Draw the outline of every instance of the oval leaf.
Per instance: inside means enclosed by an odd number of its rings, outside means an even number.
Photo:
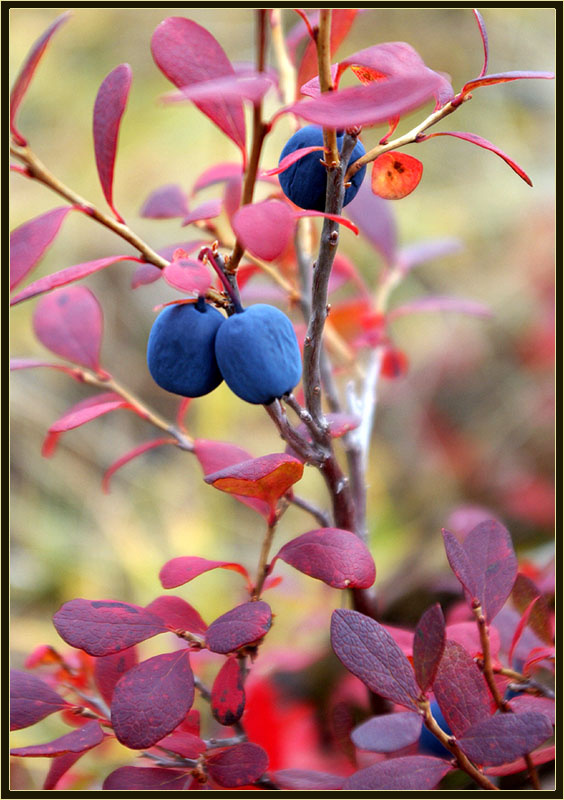
[[[81,757],[84,753],[68,753],[54,758],[51,762],[50,767],[42,788],[45,790],[51,790],[56,788],[58,781],[62,778]]]
[[[426,611],[422,616],[415,630],[413,644],[413,663],[416,679],[421,689],[426,692],[433,683],[445,646],[445,621],[441,606],[437,603]]]
[[[180,630],[203,635],[207,629],[207,626],[197,611],[188,603],[184,599],[174,596],[166,595],[157,598],[148,605],[146,609],[156,616],[160,617],[169,629],[173,631]]]
[[[141,217],[153,219],[168,219],[180,217],[184,217],[188,212],[187,196],[179,184],[167,184],[153,191],[146,200],[140,212]]]
[[[167,630],[163,620],[142,607],[116,601],[94,601],[78,598],[64,604],[53,617],[54,624],[60,636],[70,645],[81,649],[93,656],[104,656],[119,652]]]
[[[243,206],[233,215],[232,224],[234,232],[243,245],[247,249],[255,256],[269,262],[278,258],[287,248],[292,238],[295,226],[295,219],[291,209],[287,204],[276,200],[266,200],[261,202]]]
[[[480,523],[465,537],[463,547],[471,566],[477,590],[477,595],[487,622],[491,621],[501,609],[511,592],[517,575],[518,565],[509,532],[496,520],[488,520]]]
[[[152,283],[162,277],[162,270],[154,265],[142,263],[135,270],[132,276],[131,283],[131,288],[135,289],[140,286]]]
[[[192,733],[185,731],[177,730],[166,736],[157,743],[158,748],[164,748],[185,758],[193,759],[197,759],[199,755],[205,751],[207,747],[206,743],[198,736]]]
[[[343,790],[426,790],[433,789],[446,774],[453,769],[452,765],[444,759],[435,758],[428,756],[407,756],[374,764],[353,774],[343,783]]]
[[[410,194],[417,186],[421,179],[423,171],[423,164],[417,159],[404,153],[389,151],[376,159],[373,163],[371,182],[371,186],[373,193],[387,200],[400,199]]]
[[[53,713],[70,705],[61,697],[42,680],[35,676],[13,668],[10,672],[10,730],[18,730],[32,725]]]
[[[212,714],[219,723],[226,726],[234,725],[240,718],[245,708],[244,671],[244,663],[236,657],[229,657],[218,673],[213,684],[211,694],[211,706]]]
[[[242,565],[233,562],[215,561],[199,557],[177,557],[167,562],[160,570],[159,578],[164,589],[170,589],[185,584],[204,572],[215,569],[220,568],[236,571],[242,575],[248,580],[248,572]]]
[[[529,753],[541,744],[553,734],[552,724],[543,713],[525,712],[518,714],[498,714],[486,720],[478,722],[465,732],[464,736],[458,740],[459,746],[470,759],[478,764],[495,766],[504,764]]]
[[[138,655],[136,647],[131,647],[116,653],[96,658],[94,665],[94,671],[93,676],[96,686],[105,702],[110,706],[112,699],[114,690],[117,683],[124,674],[138,664]]]
[[[91,749],[101,743],[104,737],[103,731],[98,721],[93,720],[88,722],[83,726],[50,742],[42,744],[16,748],[11,749],[10,754],[14,756],[37,757],[53,757],[68,753],[80,753]]]
[[[454,573],[466,591],[470,600],[477,597],[477,587],[473,573],[472,567],[467,554],[458,540],[449,530],[442,529],[443,540],[448,561]]]
[[[195,295],[205,294],[208,289],[212,284],[212,279],[208,268],[199,260],[188,258],[180,258],[182,259],[172,261],[163,271],[163,277],[168,284],[181,291]]]
[[[373,559],[365,544],[352,532],[336,528],[323,528],[310,531],[292,540],[282,547],[275,558],[279,558],[305,574],[318,579],[336,588],[368,588],[374,583],[376,572]]]
[[[268,766],[268,756],[264,749],[258,745],[248,742],[228,748],[213,754],[207,758],[207,766],[210,777],[220,786],[228,788],[242,786],[252,783],[263,775]]]
[[[10,291],[15,288],[37,264],[57,234],[65,218],[74,206],[62,206],[54,209],[30,220],[12,231],[10,235]]]
[[[401,712],[403,713],[385,714],[371,718],[354,729],[351,734],[351,738],[356,747],[373,752],[384,753],[390,753],[408,746],[418,741],[421,732],[422,718],[418,712]]]
[[[224,654],[232,652],[245,645],[252,644],[261,639],[271,627],[272,617],[270,606],[263,601],[249,601],[229,611],[215,620],[209,627],[206,633],[206,644],[211,651]]]
[[[183,650],[156,656],[145,661],[128,671],[116,685],[111,706],[112,722],[116,736],[121,743],[132,749],[143,749],[151,746],[175,729],[182,721],[191,707],[194,696],[194,680],[189,659],[189,651]]]
[[[181,87],[180,92],[168,95],[163,98],[164,102],[173,103],[191,101],[195,103],[212,101],[216,102],[220,100],[227,104],[236,101],[247,100],[254,104],[259,103],[272,85],[272,81],[262,73],[252,71],[245,74],[236,74],[199,82],[190,86]]]
[[[394,702],[417,710],[416,699],[420,694],[411,665],[390,634],[376,621],[355,611],[344,609],[339,609],[333,612],[331,624],[331,640],[334,651],[345,666],[374,692]]]
[[[102,790],[151,790],[155,791],[176,790],[182,790],[193,781],[188,773],[166,768],[158,768],[154,767],[144,768],[125,766],[115,770],[106,777],[102,786]]]
[[[484,678],[477,665],[463,646],[456,642],[448,640],[433,684],[433,690],[441,711],[449,727],[455,736],[462,736],[472,725],[490,717],[490,695]]]

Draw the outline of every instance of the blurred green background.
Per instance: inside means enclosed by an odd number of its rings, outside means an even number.
[[[399,288],[393,304],[426,293],[456,294],[489,304],[495,314],[491,322],[449,314],[414,315],[395,322],[392,335],[411,361],[407,377],[382,383],[368,475],[370,536],[383,615],[396,624],[412,625],[440,588],[452,588],[439,532],[454,508],[471,503],[487,507],[510,527],[519,555],[544,565],[551,555],[553,528],[553,399],[554,83],[547,81],[523,81],[482,89],[439,129],[471,131],[495,143],[521,165],[534,181],[531,189],[494,155],[456,139],[439,138],[407,151],[424,161],[423,181],[414,193],[394,205],[401,246],[426,238],[459,237],[462,252],[421,266]],[[128,411],[118,411],[64,435],[53,459],[42,459],[40,445],[50,423],[90,391],[57,371],[33,370],[14,373],[11,383],[13,663],[18,666],[37,643],[61,644],[49,620],[61,603],[74,597],[117,598],[144,605],[160,593],[157,572],[166,559],[185,554],[240,561],[254,572],[262,535],[262,520],[228,496],[204,485],[196,459],[173,448],[163,448],[139,458],[115,475],[109,496],[99,488],[103,471],[122,454],[157,433]],[[164,106],[157,101],[171,87],[151,60],[151,33],[163,18],[184,13],[176,8],[77,8],[52,40],[20,110],[20,128],[40,158],[58,177],[89,200],[105,208],[96,172],[91,133],[93,103],[101,81],[118,63],[130,63],[134,81],[121,129],[113,199],[127,222],[155,248],[199,237],[197,230],[181,229],[178,222],[139,219],[139,209],[151,189],[177,181],[188,191],[207,165],[238,158],[237,150],[194,106]],[[470,9],[363,9],[335,59],[382,41],[407,40],[431,67],[450,74],[455,91],[482,69],[482,44]],[[153,385],[145,365],[145,345],[156,305],[177,295],[160,281],[130,292],[132,264],[120,263],[85,281],[102,303],[105,321],[102,365],[160,412],[173,419],[178,401]],[[540,8],[489,8],[483,11],[490,39],[490,71],[554,70],[554,9]],[[291,642],[303,651],[325,646],[331,610],[343,601],[339,594],[281,565],[282,583],[269,597],[277,619],[263,651]],[[281,441],[263,410],[243,403],[224,386],[192,404],[186,419],[192,436],[233,441],[258,456],[281,450]],[[128,245],[84,217],[71,214],[32,279],[79,262],[130,251]],[[209,29],[234,61],[253,61],[253,9],[190,9],[184,14]],[[239,575],[218,570],[177,591],[209,621],[245,598]],[[64,8],[12,8],[10,15],[10,66],[14,76],[31,44]],[[12,227],[63,203],[43,187],[11,175]],[[33,300],[12,309],[11,350],[13,356],[43,357],[48,354],[32,335]],[[372,286],[384,264],[366,242],[343,233],[341,250],[351,258]],[[291,506],[279,526],[277,545],[317,525],[303,512]],[[286,117],[267,140],[262,165],[271,168],[293,127]],[[61,722],[49,718],[34,730],[17,733],[16,746],[63,732]],[[298,492],[327,507],[323,482],[308,468]],[[46,770],[42,758],[26,764],[31,784],[39,786]],[[366,147],[376,145],[383,129],[373,127],[362,134]],[[400,133],[424,117],[422,109],[402,122]],[[288,30],[298,17],[288,8],[282,16]],[[278,106],[273,92],[266,103],[269,114]],[[220,196],[213,186],[201,198]],[[147,654],[164,644],[148,643]]]

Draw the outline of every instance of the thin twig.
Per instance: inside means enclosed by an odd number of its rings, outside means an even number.
[[[321,92],[331,92],[334,88],[331,71],[331,31],[332,9],[320,9],[319,26],[316,35],[319,80]],[[329,171],[339,166],[340,159],[337,144],[336,131],[331,129],[323,129],[324,144],[326,149],[325,163]]]
[[[293,494],[292,498],[290,500],[291,503],[312,515],[320,524],[323,527],[330,527],[331,523],[329,515],[302,497]]]

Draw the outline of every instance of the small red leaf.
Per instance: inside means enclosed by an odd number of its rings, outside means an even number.
[[[61,357],[94,370],[98,371],[103,323],[102,310],[96,297],[88,288],[81,286],[73,286],[59,289],[44,297],[37,303],[33,316],[33,327],[36,335],[43,345]]]
[[[56,273],[41,278],[25,287],[22,291],[12,297],[9,305],[14,305],[25,300],[64,285],[74,282],[120,261],[131,261],[142,263],[142,260],[136,257],[127,255],[122,255],[118,256],[113,256],[79,264],[64,269]]]
[[[522,668],[522,672],[526,675],[530,673],[532,666],[546,660],[550,661],[550,660],[554,661],[555,655],[555,647],[535,647],[530,652]]]
[[[423,171],[423,164],[417,159],[402,152],[389,151],[378,157],[373,163],[371,182],[371,186],[373,193],[387,200],[400,199],[410,194],[417,186],[421,179]]]
[[[236,657],[229,657],[222,666],[213,683],[211,694],[211,706],[212,714],[219,723],[226,726],[230,726],[237,722],[243,713],[245,706],[244,673],[244,663]]]
[[[489,719],[478,722],[466,731],[463,737],[458,739],[458,744],[465,754],[473,761],[481,765],[490,765],[495,766],[504,764],[529,753],[553,735],[552,725],[544,714],[532,712],[525,712],[518,714],[497,714]]]
[[[530,614],[528,625],[541,640],[547,644],[552,644],[554,639],[554,632],[551,611],[549,604],[545,596],[541,595],[537,601]],[[512,591],[512,599],[513,603],[519,612],[523,613],[532,600],[540,595],[540,591],[530,578],[521,573],[518,573]]]
[[[316,151],[324,151],[324,146],[312,146],[298,149],[289,154],[282,159],[277,167],[266,171],[263,174],[267,176],[279,175],[299,160],[309,154]]]
[[[461,313],[486,319],[493,316],[491,309],[487,306],[478,302],[464,298],[460,298],[449,296],[442,296],[431,296],[421,297],[390,310],[388,314],[388,320],[392,321],[407,314],[418,313],[450,312]]]
[[[101,743],[104,737],[102,729],[96,720],[88,721],[84,726],[47,743],[11,749],[10,754],[14,756],[31,757],[53,757],[69,753],[80,753],[91,749]]]
[[[138,655],[136,647],[133,646],[119,652],[105,656],[97,657],[94,664],[94,672],[93,677],[97,688],[105,702],[110,706],[112,699],[114,690],[117,683],[124,674],[138,664]]]
[[[478,9],[474,8],[473,12],[477,22],[479,29],[484,51],[484,59],[483,66],[479,75],[479,79],[486,74],[487,69],[489,52],[487,31],[484,20]]]
[[[143,749],[153,745],[175,729],[182,721],[191,707],[194,696],[194,681],[189,659],[189,650],[182,650],[152,657],[127,672],[116,685],[112,702],[112,722],[116,736],[121,743],[132,749]]]
[[[294,210],[294,218],[299,219],[305,217],[321,217],[330,219],[346,227],[358,236],[359,231],[356,225],[346,218],[339,215],[307,209],[302,211],[298,210]]]
[[[34,44],[29,52],[13,86],[10,97],[10,130],[17,144],[23,146],[27,145],[27,140],[21,135],[16,126],[16,118],[19,107],[24,97],[39,62],[51,38],[55,32],[71,15],[68,11],[57,17]]]
[[[400,713],[384,714],[370,719],[355,728],[351,734],[351,739],[358,749],[381,753],[392,753],[418,741],[421,732],[422,718],[418,712],[402,712]]]
[[[540,595],[532,600],[523,613],[514,632],[508,654],[507,660],[509,664],[513,664],[513,655],[516,647],[529,620],[529,618],[536,604],[540,599]]]
[[[413,664],[416,678],[421,690],[426,691],[432,686],[445,646],[445,620],[440,606],[437,602],[423,614],[415,629],[413,644]]]
[[[247,742],[213,753],[207,759],[207,768],[211,778],[222,787],[229,788],[251,784],[264,774],[268,766],[268,756],[264,749],[256,744]]]
[[[179,184],[167,184],[153,191],[146,200],[140,212],[141,217],[153,219],[168,219],[180,217],[184,217],[188,212],[187,196]]]
[[[200,754],[206,751],[206,743],[198,736],[186,731],[177,730],[158,741],[157,746],[160,748],[164,748],[184,757],[190,759],[197,759]]]
[[[182,222],[182,226],[186,226],[195,222],[211,219],[216,217],[222,212],[223,202],[221,199],[212,199],[201,204],[187,214]]]
[[[167,768],[158,768],[154,767],[144,768],[125,766],[115,770],[108,775],[102,785],[102,790],[152,790],[158,792],[168,790],[184,790],[193,780],[189,773]]]
[[[263,601],[250,601],[232,609],[212,622],[206,633],[206,644],[211,651],[224,654],[232,652],[245,645],[253,644],[262,638],[269,631],[272,621],[271,607]]]
[[[249,579],[247,570],[241,565],[233,562],[217,561],[210,560],[198,557],[177,557],[167,562],[160,570],[159,578],[164,589],[170,589],[185,584],[204,572],[215,569],[220,568],[236,571],[245,577],[248,581]]]
[[[163,271],[163,277],[167,283],[180,291],[196,295],[205,294],[212,283],[212,278],[209,270],[201,261],[190,258],[180,258],[182,259],[172,261]]]
[[[274,772],[272,777],[276,783],[281,789],[294,790],[340,790],[345,780],[344,777],[316,771],[303,769],[285,769]]]
[[[275,557],[272,563],[279,558],[305,574],[318,579],[336,588],[368,588],[374,583],[376,572],[373,559],[366,545],[352,532],[336,528],[322,528],[305,533],[284,545]]]
[[[350,790],[398,790],[402,789],[413,790],[429,790],[435,788],[444,775],[454,768],[448,760],[426,756],[405,756],[374,764],[353,774],[343,783],[343,791]]]
[[[196,609],[180,597],[165,595],[157,598],[146,606],[146,610],[161,618],[167,627],[171,630],[181,630],[203,635],[207,629],[207,626]]]
[[[18,730],[34,724],[47,716],[70,705],[42,680],[34,675],[13,668],[10,672],[10,730]]]
[[[132,276],[131,283],[131,288],[135,289],[140,286],[152,283],[162,277],[162,270],[154,265],[147,263],[141,263],[135,270]]]
[[[396,379],[405,375],[408,369],[408,359],[404,352],[393,347],[388,346],[383,349],[380,367],[380,371],[383,377],[390,379]]]
[[[266,200],[261,202],[243,206],[234,215],[232,221],[233,230],[245,248],[249,250],[253,255],[266,261],[274,261],[285,251],[292,238],[295,226],[295,217],[288,204],[275,200]]]
[[[177,445],[178,443],[176,439],[164,437],[149,441],[142,444],[133,449],[115,461],[105,472],[102,481],[102,489],[105,493],[109,493],[110,489],[110,480],[115,473],[117,471],[126,464],[149,450],[166,445]]]
[[[74,753],[70,752],[63,755],[55,757],[51,762],[49,770],[43,785],[43,790],[52,790],[56,788],[58,782],[72,767],[82,756],[84,752]]]
[[[93,656],[104,656],[119,652],[167,630],[166,626],[161,619],[142,607],[116,601],[94,601],[78,598],[64,604],[54,615],[53,622],[60,636],[70,645],[83,650]]]
[[[471,725],[490,717],[490,696],[485,680],[476,663],[466,650],[456,642],[447,639],[443,655],[432,687],[441,711],[448,725],[456,737],[462,736]]]
[[[542,71],[509,71],[507,72],[487,75],[483,74],[477,78],[467,82],[463,87],[461,94],[465,95],[477,88],[481,86],[491,85],[525,79],[544,79],[551,80],[555,78],[554,73]]]
[[[30,220],[12,231],[10,235],[10,291],[16,287],[37,264],[57,234],[65,218],[74,206],[63,206],[54,209]]]

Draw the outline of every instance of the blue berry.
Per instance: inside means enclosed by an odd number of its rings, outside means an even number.
[[[444,758],[450,758],[453,756],[430,731],[423,725],[419,741],[419,752]],[[452,735],[451,730],[446,722],[437,702],[433,700],[430,705],[432,714],[439,725],[449,736]]]

